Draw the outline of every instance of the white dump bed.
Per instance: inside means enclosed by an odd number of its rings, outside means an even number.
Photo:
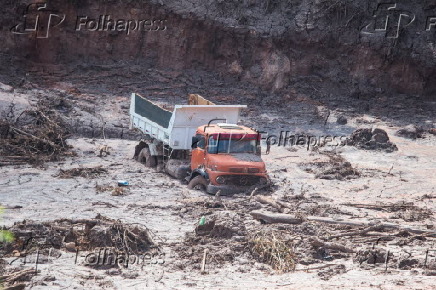
[[[149,135],[161,141],[172,148],[186,150],[191,149],[192,138],[199,126],[207,125],[213,119],[225,119],[227,123],[238,124],[241,109],[248,107],[245,105],[175,105],[172,112],[164,109],[153,103],[149,100],[137,94],[133,93],[131,97],[130,116],[131,126],[140,130],[144,133]]]

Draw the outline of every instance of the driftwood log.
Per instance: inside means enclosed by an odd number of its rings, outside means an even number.
[[[330,242],[324,242],[316,238],[311,238],[310,242],[312,246],[317,247],[323,247],[329,249],[336,250],[342,252],[349,253],[353,253],[354,251],[354,250],[345,246],[341,244]]]
[[[253,211],[250,213],[255,219],[260,220],[266,223],[277,223],[296,224],[300,224],[304,222],[304,218],[298,217],[294,215],[279,213],[274,213],[258,211]]]

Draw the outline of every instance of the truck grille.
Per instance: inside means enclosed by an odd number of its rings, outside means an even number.
[[[258,173],[261,171],[257,168],[229,168],[229,172],[236,173]]]
[[[229,168],[229,172],[236,173],[244,173],[244,168]]]

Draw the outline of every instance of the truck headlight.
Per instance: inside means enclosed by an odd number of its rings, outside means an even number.
[[[216,182],[219,184],[224,184],[226,181],[225,177],[221,176],[219,176],[216,178]]]
[[[209,168],[211,171],[218,171],[218,166],[216,165],[210,165]]]

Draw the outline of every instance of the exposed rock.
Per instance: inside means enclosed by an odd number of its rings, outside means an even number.
[[[396,132],[396,135],[399,136],[406,138],[412,139],[423,138],[424,129],[423,131],[423,129],[413,125],[409,125],[404,128],[401,129]]]
[[[338,117],[336,122],[338,123],[336,124],[343,125],[347,124],[348,121],[347,118],[341,115],[341,116]]]
[[[389,140],[388,134],[383,130],[377,128],[373,130],[369,128],[365,128],[363,129],[359,129],[352,133],[352,135],[344,142],[346,146],[347,145],[354,146],[361,149],[370,150],[377,150],[384,151],[389,153],[398,150],[397,146],[391,142]]]
[[[375,141],[377,143],[381,143],[385,144],[385,143],[389,142],[389,138],[387,133],[384,130],[378,129],[377,128],[373,130],[372,134],[371,141]]]

